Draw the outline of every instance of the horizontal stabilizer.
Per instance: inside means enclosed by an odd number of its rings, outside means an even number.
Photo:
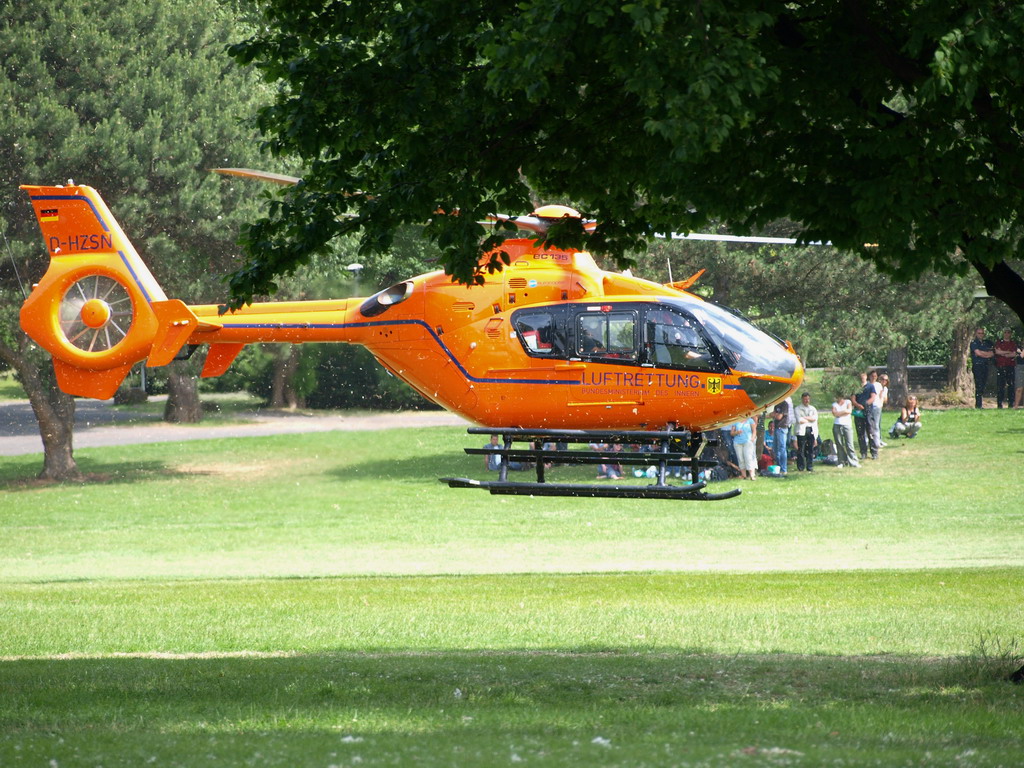
[[[158,328],[147,362],[147,368],[168,365],[177,355],[199,323],[198,319],[182,301],[175,299],[157,302],[153,302],[151,306],[157,318]]]
[[[665,285],[676,290],[684,291],[688,291],[706,271],[703,267],[692,276],[684,280],[667,283]]]

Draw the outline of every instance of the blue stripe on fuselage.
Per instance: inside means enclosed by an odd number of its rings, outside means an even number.
[[[423,327],[467,380],[476,383],[566,385],[579,385],[583,383],[580,379],[572,380],[513,379],[501,378],[485,378],[471,375],[448,347],[443,342],[438,334],[425,321],[416,319],[404,319],[404,320],[314,324],[262,323],[258,324],[224,323],[223,328],[252,329],[264,328],[271,329],[339,329],[396,326],[401,325],[418,325]]]

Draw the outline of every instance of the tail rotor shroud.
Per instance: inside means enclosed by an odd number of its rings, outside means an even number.
[[[106,275],[96,274],[79,278],[66,291],[59,305],[59,327],[67,343],[85,352],[104,352],[112,350],[126,338],[130,330],[135,315],[132,299],[126,288],[118,280]]]

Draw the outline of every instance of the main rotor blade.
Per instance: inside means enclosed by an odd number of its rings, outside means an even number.
[[[504,214],[492,214],[487,217],[487,221],[495,223],[500,222],[510,222],[516,225],[518,228],[540,234],[546,233],[549,222],[534,216],[512,216]]]
[[[540,217],[533,215],[512,216],[505,214],[493,214],[488,216],[486,221],[479,223],[489,225],[499,222],[513,222],[519,229],[533,232],[539,234],[546,234],[551,225],[561,220],[560,219]],[[592,233],[597,226],[597,221],[583,220],[582,225],[586,232]]]
[[[696,233],[673,233],[666,235],[658,232],[655,237],[666,239],[681,239],[749,243],[799,245],[798,239],[775,237],[727,235]],[[212,171],[223,175],[259,180],[286,186],[294,185],[301,181],[299,177],[247,168],[216,168]],[[554,220],[533,216],[513,216],[505,214],[494,214],[488,216],[486,221],[478,222],[486,225],[500,222],[511,221],[520,229],[544,235]],[[597,225],[597,221],[583,221],[584,231],[593,232]],[[808,245],[831,245],[831,242],[814,241],[803,244]]]
[[[223,175],[235,176],[259,180],[286,186],[294,185],[302,180],[298,177],[253,169],[241,168],[213,168],[213,172]]]
[[[756,236],[743,236],[719,234],[689,233],[684,234],[678,233],[671,233],[667,235],[659,233],[655,237],[666,239],[683,239],[713,241],[738,242],[769,244],[800,244],[799,240],[791,238]],[[808,245],[831,245],[831,242],[815,241],[802,243]]]

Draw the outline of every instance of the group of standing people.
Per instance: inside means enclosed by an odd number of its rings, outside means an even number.
[[[861,462],[869,457],[873,460],[878,458],[879,451],[885,444],[881,439],[881,420],[882,408],[888,397],[888,376],[872,371],[861,374],[861,388],[849,394],[839,393],[830,407],[833,418],[832,437],[839,466],[859,467]],[[806,456],[803,463],[809,471],[813,471],[813,458],[818,437],[816,409],[811,405],[809,395],[805,393],[801,399],[804,416],[797,428],[804,432],[807,447],[800,446],[801,455]],[[781,419],[780,410],[786,407],[787,400],[775,406],[774,418]],[[915,406],[915,423],[912,429],[915,436],[920,425],[919,416]],[[775,456],[778,460],[778,447]]]
[[[860,388],[848,394],[838,394],[831,406],[833,419],[832,438],[835,448],[835,458],[831,463],[849,467],[859,467],[864,460],[878,458],[880,449],[887,445],[882,439],[882,410],[889,398],[889,376],[873,370],[862,374]],[[802,393],[799,405],[794,407],[792,397],[777,404],[767,416],[766,431],[771,434],[772,456],[780,476],[788,476],[790,461],[795,460],[797,471],[813,472],[820,445],[818,410],[811,404],[809,393]],[[746,479],[755,479],[758,474],[756,447],[757,417],[751,417],[722,429],[733,446],[741,476]],[[888,433],[890,440],[902,437],[915,438],[921,428],[921,414],[916,396],[910,396],[902,407],[896,421]]]
[[[859,467],[864,460],[878,460],[880,449],[888,445],[882,440],[881,425],[883,408],[889,400],[889,375],[872,370],[860,374],[860,389],[837,395],[831,407],[833,419],[832,437],[839,466]],[[801,394],[801,405],[794,407],[791,396],[777,404],[767,418],[766,429],[771,429],[773,458],[782,476],[788,475],[790,458],[794,458],[798,471],[813,472],[819,445],[818,411],[811,403],[809,393]],[[994,343],[986,339],[984,329],[977,328],[969,349],[975,383],[977,409],[982,407],[982,394],[987,383],[991,361],[997,371],[997,407],[1024,407],[1024,344],[1013,341],[1011,331],[1005,330],[1000,341]],[[753,480],[757,478],[759,469],[757,450],[757,416],[752,416],[722,428],[724,444],[732,447],[741,478]],[[921,415],[917,396],[909,395],[889,433],[889,439],[916,437],[921,428]],[[619,479],[623,474],[620,464],[609,464],[600,466],[599,479]],[[488,470],[500,470],[503,460],[500,454],[490,453],[486,457]],[[486,448],[493,451],[501,448],[495,434]],[[528,469],[528,464],[510,462],[508,468],[514,470]]]
[[[870,459],[877,460],[880,449],[886,445],[881,438],[881,420],[882,410],[888,399],[888,375],[879,376],[878,371],[872,370],[861,374],[861,388],[851,396],[854,404],[852,414],[856,431],[860,460]]]
[[[991,368],[995,367],[996,377],[996,396],[998,408],[1009,407],[1019,408],[1024,407],[1024,344],[1013,340],[1010,329],[1005,329],[1000,340],[994,343],[985,337],[985,329],[980,327],[975,330],[974,337],[968,347],[975,387],[975,408],[982,408],[982,397],[989,378]]]
[[[813,472],[814,458],[817,452],[819,439],[817,410],[811,403],[809,394],[803,393],[800,406],[794,407],[791,396],[777,404],[769,416],[773,435],[774,458],[781,476],[788,476],[791,441],[795,444],[796,451],[793,455],[798,471]],[[756,447],[756,417],[749,417],[726,428],[731,439],[742,478],[753,480],[757,478],[759,468]]]
[[[833,436],[841,466],[860,467],[860,461],[878,459],[880,449],[888,445],[882,440],[881,431],[882,410],[889,402],[889,376],[872,370],[861,374],[861,388],[849,396],[839,395],[833,405]],[[901,437],[915,438],[921,428],[921,415],[917,397],[911,394],[900,410],[900,414],[888,434],[891,440]],[[854,443],[854,434],[856,434],[856,447]]]
[[[860,388],[852,392],[837,395],[831,409],[833,418],[832,435],[839,466],[859,467],[863,460],[877,460],[881,449],[887,445],[882,438],[882,413],[889,400],[889,377],[874,370],[862,373]],[[1009,329],[1003,331],[1001,340],[994,342],[986,339],[984,328],[977,328],[969,349],[975,383],[976,407],[982,409],[982,397],[991,368],[995,367],[997,408],[1024,408],[1024,342],[1015,342]],[[801,395],[801,405],[794,408],[791,397],[779,403],[767,417],[773,434],[772,456],[781,476],[787,476],[793,448],[799,471],[812,471],[819,440],[817,410],[810,403],[809,394]],[[751,417],[722,429],[723,435],[732,440],[742,478],[757,478],[758,466],[756,452],[756,417]],[[899,415],[887,434],[890,439],[915,438],[921,429],[921,416],[918,398],[911,394],[900,408]]]

